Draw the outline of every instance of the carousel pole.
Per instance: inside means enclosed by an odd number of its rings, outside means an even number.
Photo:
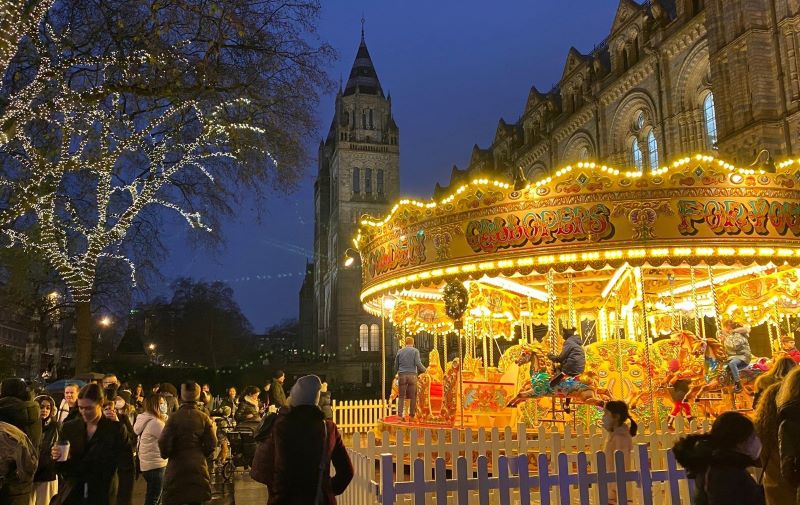
[[[710,265],[707,265],[708,276],[709,280],[712,299],[714,310],[714,316],[716,328],[716,334],[720,333],[722,329],[722,323],[720,314],[720,310],[719,301],[717,295],[716,286],[712,270]]]
[[[569,324],[570,328],[577,331],[577,319],[574,306],[573,297],[573,276],[571,273],[568,277],[568,316]],[[578,332],[579,336],[581,333],[579,330]]]
[[[694,311],[694,331],[696,336],[701,338],[701,334],[700,326],[701,316],[698,301],[696,287],[695,270],[692,265],[690,268],[690,278],[691,286],[692,300]],[[702,338],[704,339],[704,329]]]
[[[655,399],[652,371],[650,349],[650,344],[651,338],[649,328],[649,323],[647,317],[646,297],[644,273],[643,269],[639,266],[639,283],[641,299],[641,308],[642,326],[644,333],[645,355],[645,365],[649,399],[652,415],[652,420],[657,423],[657,405]]]
[[[674,276],[670,273],[668,276],[669,291],[670,303],[670,312],[671,326],[670,330],[674,331],[678,325],[682,331],[682,318],[679,319],[679,324],[676,324],[677,315],[675,303],[675,299],[673,290],[674,280]]]
[[[773,306],[774,315],[775,319],[775,336],[774,349],[779,352],[781,348],[780,343],[780,335],[781,331],[780,324],[780,315],[778,309],[777,300]]]
[[[556,354],[555,322],[555,304],[554,281],[554,272],[551,268],[547,274],[547,285],[548,307],[548,328],[550,353]]]
[[[460,363],[458,376],[459,386],[460,425],[463,430],[464,427],[464,401],[463,378],[463,368],[464,370],[462,342],[461,336],[463,325],[463,319],[455,322],[456,330],[458,341],[459,363]]]

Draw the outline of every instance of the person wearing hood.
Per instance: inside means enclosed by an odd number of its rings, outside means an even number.
[[[562,337],[564,340],[561,353],[557,355],[550,353],[547,358],[559,365],[557,371],[550,382],[551,387],[557,386],[566,376],[571,377],[575,377],[581,374],[585,371],[585,351],[583,348],[580,337],[574,329],[566,328],[562,328]],[[569,413],[569,407],[570,399],[566,398],[564,404],[565,412]]]
[[[7,505],[29,505],[32,492],[32,482],[37,466],[37,452],[27,435],[21,430],[12,424],[0,421],[0,504]]]
[[[211,500],[211,484],[207,458],[212,455],[217,442],[214,425],[209,417],[199,408],[200,386],[194,382],[186,382],[181,385],[181,405],[178,411],[169,416],[158,442],[161,457],[168,460],[164,480],[162,505],[171,505],[198,504]]]
[[[778,443],[779,449],[781,472],[782,477],[794,488],[794,494],[795,498],[794,505],[800,505],[800,367],[795,367],[786,377],[780,387],[777,399],[777,405],[779,413]]]
[[[673,447],[673,452],[677,461],[685,468],[689,477],[695,479],[695,505],[765,505],[764,489],[751,475],[748,468],[760,465],[760,460],[762,445],[751,420],[740,412],[730,411],[721,414],[714,422],[709,434],[692,434],[677,441]]]
[[[42,437],[42,426],[39,405],[31,397],[24,380],[20,378],[11,378],[3,380],[0,384],[0,421],[4,421],[17,427],[28,435],[34,447],[38,450]]]
[[[159,385],[158,393],[166,400],[168,411],[167,416],[171,415],[176,412],[179,408],[179,403],[177,398],[178,394],[177,390],[173,384],[169,383],[163,383]]]
[[[34,491],[32,505],[49,505],[51,500],[58,493],[58,481],[55,463],[50,456],[53,446],[59,441],[61,428],[56,418],[55,400],[47,395],[41,395],[34,398],[40,407],[42,428],[42,439],[39,450],[38,466],[34,478]]]
[[[332,420],[326,420],[318,406],[321,384],[319,377],[311,374],[297,380],[290,392],[287,408],[282,408],[275,417],[266,438],[259,443],[251,474],[256,481],[266,483],[268,490],[268,505],[291,504],[317,504],[336,505],[336,496],[344,492],[354,475],[352,464],[337,428]],[[331,477],[330,464],[335,468],[335,475]]]

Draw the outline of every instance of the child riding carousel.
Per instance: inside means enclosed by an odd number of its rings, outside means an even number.
[[[726,361],[726,365],[730,372],[734,383],[734,392],[738,393],[742,391],[740,379],[740,371],[748,366],[752,358],[749,340],[750,326],[740,324],[732,320],[728,320],[723,323],[723,330],[720,334],[720,340],[727,356]]]

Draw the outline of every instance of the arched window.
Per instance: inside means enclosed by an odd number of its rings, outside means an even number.
[[[378,169],[376,175],[376,180],[377,194],[381,196],[383,196],[384,192],[384,170],[382,169]]]
[[[634,167],[641,171],[643,167],[643,159],[641,150],[638,143],[638,139],[634,138],[632,141],[631,151],[632,153],[632,159]]]
[[[378,324],[373,324],[370,326],[369,339],[369,351],[380,351],[380,332]]]
[[[649,159],[649,165],[651,170],[657,170],[659,161],[658,152],[658,147],[656,137],[652,129],[647,136],[647,143]]]
[[[645,124],[645,116],[643,111],[639,111],[635,121],[636,130],[640,130],[639,131],[643,129]]]
[[[367,324],[361,324],[359,328],[359,346],[361,351],[369,351],[369,329]]]
[[[709,148],[714,149],[717,147],[717,130],[715,108],[713,93],[709,92],[703,100],[703,108],[704,120],[707,144]]]
[[[357,166],[353,168],[352,177],[352,182],[353,192],[356,194],[360,193],[360,170]]]
[[[366,194],[372,194],[372,168],[364,168],[364,186]]]

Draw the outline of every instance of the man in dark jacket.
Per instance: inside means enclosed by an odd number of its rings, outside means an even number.
[[[279,409],[287,406],[286,396],[283,388],[283,384],[285,380],[285,375],[283,371],[279,370],[275,372],[270,390],[270,404]]]
[[[550,383],[551,387],[555,387],[567,376],[574,377],[579,375],[585,371],[585,351],[581,343],[580,338],[573,329],[564,328],[562,331],[562,336],[564,340],[562,351],[559,355],[552,354],[548,354],[548,358],[554,362],[559,364],[557,372],[554,375]],[[569,406],[570,400],[567,396],[564,403],[565,412],[569,413]]]
[[[19,378],[4,379],[0,385],[0,420],[15,426],[24,432],[30,439],[37,451],[42,437],[42,429],[39,406],[32,398],[23,379]]]
[[[334,421],[326,420],[318,407],[321,383],[317,376],[310,375],[299,378],[293,387],[288,402],[290,407],[281,409],[275,417],[267,438],[259,444],[251,473],[257,481],[268,483],[268,505],[289,504],[320,504],[335,505],[337,496],[344,492],[354,475],[353,467]],[[335,476],[330,476],[330,464],[335,468]]]
[[[159,447],[162,458],[169,460],[165,473],[162,500],[163,505],[177,505],[201,503],[211,500],[211,481],[206,459],[212,454],[217,443],[214,427],[209,417],[199,408],[200,388],[195,382],[187,382],[181,385],[181,405],[177,412],[170,415],[159,439]]]

